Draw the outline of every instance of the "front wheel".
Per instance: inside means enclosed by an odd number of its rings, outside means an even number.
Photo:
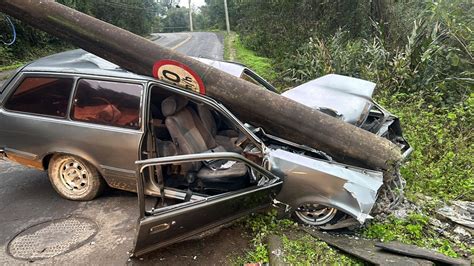
[[[107,184],[100,175],[96,168],[86,161],[71,155],[56,155],[50,160],[48,171],[50,181],[56,192],[64,198],[71,200],[82,201],[92,200],[101,194]]]
[[[329,207],[316,203],[307,203],[303,204],[294,211],[293,216],[298,222],[306,225],[313,226],[318,226],[331,225],[335,224],[341,220],[345,215],[344,213],[334,208]]]

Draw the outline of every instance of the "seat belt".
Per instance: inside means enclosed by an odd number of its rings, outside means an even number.
[[[156,135],[155,135],[153,119],[150,119],[148,133],[148,142],[147,140],[149,154],[148,158],[158,158],[159,155],[157,151],[157,146]],[[162,175],[161,166],[153,166],[151,170],[150,171],[150,175],[151,179],[156,177],[157,184],[159,188],[160,192],[161,199],[160,206],[164,206],[165,200],[164,180]],[[155,206],[158,205],[158,201]]]

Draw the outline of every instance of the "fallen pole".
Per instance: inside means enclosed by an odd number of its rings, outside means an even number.
[[[230,75],[177,52],[162,47],[144,38],[50,0],[1,0],[0,11],[13,16],[20,20],[69,42],[85,50],[116,64],[125,69],[138,74],[155,77],[207,95],[221,102],[243,121],[262,127],[269,133],[286,139],[318,149],[330,154],[340,161],[356,161],[372,168],[390,169],[400,161],[402,157],[399,148],[389,141],[323,113],[261,88],[251,83]]]

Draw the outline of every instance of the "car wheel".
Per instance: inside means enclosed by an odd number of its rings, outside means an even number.
[[[317,203],[307,203],[303,204],[294,211],[293,216],[298,222],[306,225],[313,226],[318,226],[331,225],[336,223],[342,219],[345,215],[344,213],[334,208],[325,206]]]
[[[70,155],[56,155],[50,160],[48,172],[50,181],[53,187],[62,197],[70,200],[85,201],[92,200],[101,194],[106,185],[104,180],[99,173],[96,168],[86,161]]]

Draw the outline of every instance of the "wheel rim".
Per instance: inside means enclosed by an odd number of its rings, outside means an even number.
[[[62,163],[59,169],[59,173],[61,181],[65,188],[71,192],[75,194],[81,194],[86,192],[88,188],[90,179],[90,174],[83,164],[75,160],[70,159]]]
[[[311,225],[317,226],[326,224],[332,220],[337,214],[337,209],[328,207],[318,204],[311,203],[309,204],[305,204],[299,207],[294,213],[305,223]]]

